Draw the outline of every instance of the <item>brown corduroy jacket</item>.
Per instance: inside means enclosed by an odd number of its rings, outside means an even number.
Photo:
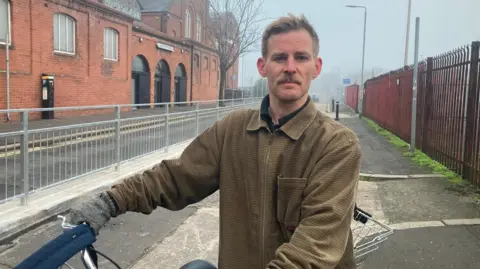
[[[265,268],[288,269],[292,268],[347,269],[355,268],[350,226],[353,216],[361,153],[358,140],[353,132],[318,111],[314,103],[310,101],[307,106],[273,134],[259,115],[259,110],[247,110],[235,111],[216,123],[191,142],[178,159],[165,160],[144,173],[129,178],[109,190],[119,208],[119,214],[130,211],[148,214],[158,206],[173,210],[178,210],[197,202],[220,189],[220,220],[219,269],[258,269]]]

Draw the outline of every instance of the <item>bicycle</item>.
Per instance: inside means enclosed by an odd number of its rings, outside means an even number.
[[[87,224],[73,225],[66,223],[64,216],[58,216],[62,221],[61,225],[65,232],[58,236],[39,249],[13,269],[40,269],[63,268],[64,264],[70,268],[75,269],[67,263],[75,254],[80,253],[82,262],[86,269],[98,269],[98,254],[105,258],[118,268],[122,268],[110,258],[93,247],[96,237],[94,232]],[[371,214],[355,206],[353,219],[355,220],[352,230],[354,237],[354,254],[357,266],[362,264],[367,254],[371,253],[379,248],[379,244],[387,240],[389,235],[393,234],[393,229],[373,218]],[[189,269],[214,268],[216,267],[203,260],[196,260],[181,267],[181,269]]]
[[[43,246],[18,265],[14,269],[47,269],[57,268],[61,269],[65,264],[68,268],[75,269],[67,263],[72,257],[78,253],[81,253],[81,259],[83,264],[86,269],[98,269],[98,254],[102,256],[108,260],[119,269],[122,268],[110,258],[93,247],[93,243],[97,240],[94,231],[86,224],[75,225],[67,224],[64,216],[59,215],[58,218],[63,220],[62,221],[61,225],[64,230],[64,232]]]

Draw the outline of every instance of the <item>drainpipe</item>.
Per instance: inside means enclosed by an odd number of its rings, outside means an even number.
[[[193,43],[190,44],[191,50],[191,66],[190,66],[191,71],[190,78],[191,76],[190,85],[190,100],[192,103],[193,99],[193,62],[194,48]]]
[[[6,51],[6,82],[7,102],[7,122],[11,121],[10,120],[10,76],[9,55],[9,50],[10,38],[9,34],[10,28],[10,12],[8,12],[10,3],[7,1],[7,22],[6,41],[6,45],[5,43]]]

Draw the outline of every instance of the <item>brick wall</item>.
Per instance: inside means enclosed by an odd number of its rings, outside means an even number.
[[[136,55],[142,55],[147,59],[150,71],[151,87],[150,96],[150,100],[153,104],[155,93],[155,72],[159,61],[164,60],[168,63],[171,75],[170,94],[171,100],[173,103],[175,94],[174,89],[174,78],[176,69],[180,63],[184,65],[187,77],[187,100],[190,100],[190,52],[188,46],[182,46],[177,43],[169,42],[150,36],[150,35],[134,32],[132,36],[133,53],[133,57]],[[157,49],[156,45],[158,42],[175,47],[173,52]]]
[[[211,39],[207,38],[205,29],[207,20],[208,3],[204,0],[193,1],[193,0],[176,1],[170,8],[168,12],[170,17],[166,22],[166,34],[171,37],[180,40],[184,40],[186,36],[185,33],[185,26],[186,20],[185,15],[187,8],[190,12],[191,16],[191,39],[190,43],[194,44],[193,81],[193,100],[209,100],[218,98],[218,90],[219,84],[218,80],[220,76],[219,71],[219,62],[218,55],[211,49],[204,48],[198,44],[196,32],[197,30],[197,13],[201,18],[201,44],[211,46]],[[162,13],[143,12],[142,15],[143,22],[154,28],[160,29],[159,21],[161,21]],[[236,62],[234,67],[229,70],[230,80],[227,81],[227,87],[238,87],[238,78],[234,81],[231,79],[233,74],[238,75],[238,62]],[[195,59],[198,56],[198,66]]]
[[[174,101],[174,76],[176,67],[180,64],[184,65],[187,76],[187,101],[191,98],[190,93],[193,88],[192,100],[210,100],[218,98],[218,56],[211,50],[194,44],[194,53],[199,54],[199,67],[196,71],[199,81],[191,84],[190,45],[180,41],[183,34],[180,19],[177,20],[178,25],[168,23],[166,36],[172,36],[172,31],[177,30],[177,42],[171,42],[164,38],[159,38],[163,33],[147,34],[132,29],[133,18],[116,11],[101,8],[95,4],[83,4],[79,1],[55,0],[15,0],[11,5],[12,32],[10,52],[10,108],[32,108],[41,106],[41,75],[45,73],[55,76],[55,107],[118,104],[132,103],[132,93],[131,66],[133,57],[138,54],[144,55],[149,64],[151,81],[150,102],[154,102],[155,90],[154,76],[157,63],[163,59],[168,62],[171,75],[171,100]],[[53,19],[56,12],[65,13],[75,20],[75,53],[70,55],[54,52]],[[118,33],[118,61],[104,60],[104,31],[106,27],[115,29]],[[0,46],[0,109],[6,109],[5,46]],[[155,44],[159,42],[173,46],[173,52],[158,49]],[[193,2],[193,8],[198,9],[202,8],[202,3]],[[84,111],[79,114],[87,114],[92,112]],[[191,20],[195,22],[194,12]],[[182,5],[173,8],[182,8]],[[150,20],[144,17],[145,21]]]
[[[160,32],[162,32],[161,23],[161,14],[159,13],[142,13],[141,16],[141,21]]]
[[[55,93],[54,98],[56,107],[65,106],[100,105],[107,104],[126,103],[130,102],[130,93],[129,70],[131,49],[128,42],[131,31],[131,24],[124,18],[96,10],[77,2],[67,1],[39,1],[17,0],[11,5],[12,13],[12,47],[10,56],[11,66],[10,92],[11,96],[11,108],[24,108],[39,107],[41,103],[41,74],[45,73],[55,76]],[[56,12],[67,14],[75,20],[75,51],[72,55],[54,52],[53,29],[53,17]],[[113,28],[118,32],[118,44],[119,50],[118,61],[104,60],[104,50],[103,43],[105,26]],[[2,109],[6,107],[6,96],[5,75],[1,75],[0,80],[0,101]],[[0,53],[0,62],[5,62],[5,48],[1,48]],[[4,66],[0,64],[2,71]]]

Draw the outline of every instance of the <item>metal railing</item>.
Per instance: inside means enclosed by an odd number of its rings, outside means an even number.
[[[418,83],[416,109],[412,113],[412,89],[414,67],[410,66],[401,68],[368,80],[365,82],[364,114],[384,128],[399,136],[406,141],[411,141],[412,134],[411,129],[412,114],[416,113],[413,133],[416,147],[432,158],[473,184],[480,188],[480,86],[479,82],[480,72],[480,41],[475,41],[470,44],[450,51],[434,57],[429,57],[418,64]]]
[[[8,112],[20,114],[21,123],[16,125],[16,129],[0,132],[0,203],[17,198],[21,198],[22,204],[27,205],[28,195],[36,191],[56,185],[115,166],[117,170],[120,164],[158,151],[168,152],[170,146],[192,139],[233,110],[241,108],[258,107],[261,98],[244,99],[148,104],[98,106],[88,107],[65,107],[46,109],[15,109]],[[75,110],[103,110],[102,114],[91,113],[89,117],[76,117],[48,120],[29,120],[30,115],[45,111],[55,111],[55,115]]]

